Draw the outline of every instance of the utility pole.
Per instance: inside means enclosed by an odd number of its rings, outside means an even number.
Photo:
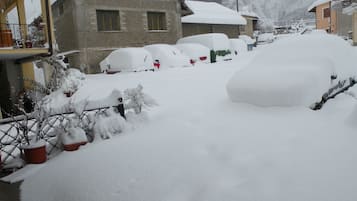
[[[238,1],[240,0],[236,0],[236,4],[237,12],[239,12],[239,5]]]

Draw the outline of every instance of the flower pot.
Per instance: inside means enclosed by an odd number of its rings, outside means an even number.
[[[75,143],[71,144],[63,145],[65,151],[73,151],[78,150],[80,146],[84,145],[88,142],[78,142],[80,143]]]
[[[47,146],[43,145],[39,147],[29,147],[23,148],[26,162],[30,164],[40,164],[46,162],[47,158],[46,147]]]

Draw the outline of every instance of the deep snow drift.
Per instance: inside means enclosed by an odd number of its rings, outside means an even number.
[[[311,35],[294,36],[280,40],[261,51],[253,61],[243,70],[236,73],[230,80],[227,85],[227,89],[230,99],[237,102],[244,102],[262,106],[304,106],[308,107],[317,102],[321,101],[322,97],[334,84],[331,80],[331,76],[337,76],[337,80],[344,80],[357,76],[357,69],[354,61],[357,55],[351,46],[345,41],[339,37],[326,34],[309,34]]]
[[[149,119],[144,121],[133,130],[129,130],[111,139],[88,145],[73,153],[63,153],[51,160],[36,174],[25,180],[21,187],[23,201],[100,201],[133,201],[137,200],[150,201],[219,201],[223,200],[230,201],[275,201],[279,200],[300,201],[312,200],[317,201],[335,200],[352,201],[357,200],[357,176],[356,172],[357,166],[356,127],[347,123],[357,102],[351,95],[342,95],[328,103],[321,111],[315,112],[304,107],[272,108],[257,107],[246,104],[232,103],[227,96],[225,89],[227,80],[239,69],[246,65],[254,52],[251,52],[231,62],[197,66],[193,68],[177,68],[154,72],[108,75],[92,75],[87,77],[85,85],[76,96],[86,98],[104,98],[114,89],[122,90],[136,86],[139,82],[145,87],[145,91],[158,101],[159,106],[147,112]]]

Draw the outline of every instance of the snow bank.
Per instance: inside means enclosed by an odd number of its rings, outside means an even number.
[[[264,33],[259,35],[258,36],[258,42],[266,42],[270,43],[274,41],[275,39],[275,37],[273,33]]]
[[[142,71],[147,70],[154,69],[152,56],[151,55],[148,51],[143,48],[123,48],[116,50],[111,53],[100,63],[100,67],[102,72],[106,71],[113,72],[125,72]]]
[[[255,43],[255,42],[250,36],[244,35],[239,35],[239,39],[241,39],[245,41],[247,43],[245,44],[251,45]]]
[[[230,41],[232,53],[235,55],[239,55],[240,54],[248,51],[247,45],[245,41],[241,39],[229,39]]]
[[[183,54],[185,54],[190,57],[190,58],[194,63],[198,62],[205,63],[209,63],[210,61],[210,49],[200,44],[190,43],[185,43],[183,44],[179,44],[175,45],[176,48],[180,50]]]
[[[188,7],[193,11],[193,14],[186,16],[185,16],[181,18],[182,23],[187,23],[210,24],[217,24],[238,25],[246,25],[247,21],[237,12],[233,10],[223,6],[217,3],[213,2],[194,1],[190,1],[186,0],[185,2]]]
[[[236,73],[229,81],[227,85],[228,94],[232,101],[241,102],[245,102],[261,106],[294,106],[299,105],[306,106],[310,106],[314,103],[321,100],[323,94],[327,92],[331,85],[330,77],[337,74],[338,80],[343,80],[357,75],[356,69],[354,65],[354,58],[356,58],[350,46],[343,40],[336,36],[328,35],[304,35],[281,40],[262,50],[250,64],[243,70]]]
[[[185,67],[191,67],[190,60],[187,56],[183,54],[176,48],[170,45],[164,44],[155,44],[153,45],[149,45],[144,47],[146,50],[150,52],[154,60],[158,60],[160,63],[160,68]]]

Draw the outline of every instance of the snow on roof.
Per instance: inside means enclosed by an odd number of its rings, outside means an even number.
[[[330,0],[318,0],[314,2],[308,7],[308,12],[312,12],[313,9],[318,6],[322,4],[324,4],[332,1]]]
[[[237,12],[214,2],[191,1],[185,1],[186,5],[192,10],[194,14],[188,16],[182,17],[182,23],[191,23],[212,24],[216,24],[239,25],[246,25],[246,20]]]
[[[255,18],[259,18],[259,16],[254,12],[250,10],[249,9],[247,6],[244,6],[238,13],[243,16],[246,16]]]
[[[348,15],[352,15],[354,11],[355,13],[357,10],[357,3],[352,3],[351,5],[343,9],[343,13]]]

